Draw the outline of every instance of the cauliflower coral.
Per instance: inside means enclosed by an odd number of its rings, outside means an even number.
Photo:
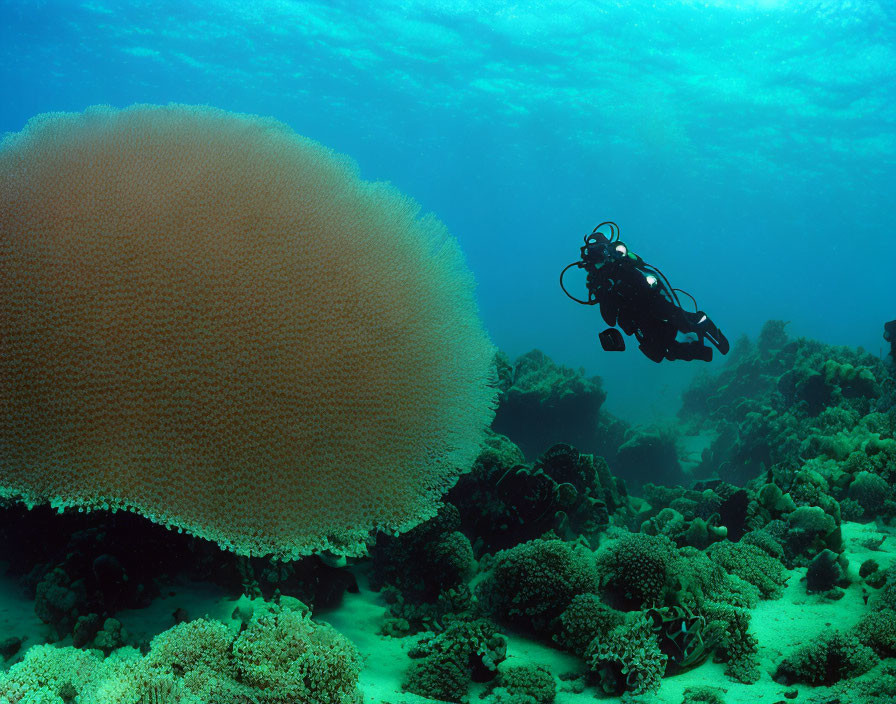
[[[147,656],[130,647],[120,648],[103,660],[96,651],[87,652],[73,647],[35,646],[28,650],[24,660],[0,675],[0,702],[57,702],[74,700],[96,704],[123,704],[127,702],[164,702],[234,704],[292,704],[299,701],[309,704],[358,704],[362,699],[357,687],[362,662],[355,646],[330,626],[312,621],[301,604],[258,604],[251,620],[237,636],[220,622],[202,619],[180,624],[154,637]]]

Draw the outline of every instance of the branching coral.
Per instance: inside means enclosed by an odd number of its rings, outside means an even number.
[[[665,672],[668,658],[659,648],[652,620],[645,614],[634,612],[626,623],[615,628],[603,639],[596,638],[589,646],[585,657],[592,670],[598,673],[602,687],[608,694],[618,694],[624,691],[630,691],[636,694],[656,691]]]
[[[873,650],[860,642],[855,635],[845,634],[838,631],[829,631],[812,642],[797,649],[781,662],[774,676],[777,681],[788,683],[799,682],[815,685],[831,685],[843,679],[852,678],[867,672],[877,664],[878,659]]]
[[[589,553],[558,540],[537,539],[498,553],[495,557],[494,565],[484,581],[478,585],[477,593],[485,607],[500,621],[545,635],[549,634],[552,621],[566,609],[577,595],[593,592],[596,588],[596,575],[592,557]]]
[[[885,608],[866,614],[851,631],[862,644],[871,647],[881,658],[891,658],[896,656],[896,611],[890,608]]]
[[[597,595],[588,593],[577,595],[559,617],[559,625],[553,639],[564,648],[582,658],[588,646],[595,638],[602,639],[615,627],[622,624],[625,617],[623,613],[615,610],[603,603]]]
[[[556,684],[550,671],[540,666],[517,666],[504,669],[499,675],[485,700],[484,704],[550,704],[554,701],[556,694]]]
[[[757,587],[764,598],[775,598],[781,595],[788,576],[782,563],[755,545],[744,542],[734,543],[724,541],[711,545],[707,552],[712,559],[730,573]]]
[[[628,534],[598,556],[598,564],[601,586],[611,603],[625,610],[637,609],[664,604],[671,586],[671,569],[676,556],[675,544],[664,536],[652,536],[644,534]]]
[[[726,674],[737,681],[744,683],[753,683],[759,679],[759,664],[756,638],[749,630],[751,617],[748,610],[723,601],[706,601],[702,609],[706,624],[703,630],[703,640],[714,648],[717,659],[726,662]]]
[[[506,639],[496,631],[494,624],[484,619],[466,619],[460,618],[450,622],[444,632],[423,636],[408,654],[415,659],[406,673],[403,685],[404,689],[430,698],[455,702],[461,701],[466,695],[471,682],[489,681],[495,677],[499,663],[505,659],[507,646]]]
[[[311,704],[356,704],[361,700],[357,687],[361,660],[353,645],[329,626],[313,622],[301,607],[259,604],[246,628],[236,637],[222,624],[204,619],[181,624],[153,638],[149,653],[144,658],[133,648],[121,648],[103,661],[95,654],[69,647],[36,646],[28,651],[24,660],[0,676],[0,701],[61,701],[53,696],[100,704],[120,704],[124,702],[178,702],[196,704],[213,701],[219,704],[291,704],[297,700]],[[20,699],[26,694],[33,699]]]

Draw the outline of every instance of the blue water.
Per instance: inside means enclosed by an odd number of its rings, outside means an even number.
[[[0,131],[19,131],[30,116],[47,111],[80,111],[92,104],[192,102],[270,116],[358,161],[364,178],[391,181],[441,218],[460,241],[478,281],[482,316],[496,344],[513,356],[538,346],[556,360],[604,376],[609,410],[634,421],[649,421],[675,413],[679,389],[702,362],[652,364],[630,344],[627,353],[603,353],[596,338],[603,326],[596,311],[570,302],[556,284],[560,269],[577,258],[582,239],[600,220],[615,219],[628,246],[693,295],[731,340],[756,333],[767,318],[790,320],[789,333],[883,353],[882,325],[896,316],[896,6],[887,0],[784,0],[669,2],[333,2],[58,2],[0,2]]]

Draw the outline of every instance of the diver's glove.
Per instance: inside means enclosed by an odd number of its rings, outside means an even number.
[[[694,327],[695,331],[701,339],[705,337],[724,355],[728,353],[730,346],[729,341],[707,315],[702,311],[697,311],[694,315],[697,320]]]

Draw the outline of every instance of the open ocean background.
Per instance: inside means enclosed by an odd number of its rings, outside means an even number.
[[[0,132],[21,130],[28,118],[46,111],[81,111],[88,105],[183,102],[275,117],[293,129],[357,160],[364,179],[390,181],[441,218],[460,242],[478,281],[481,312],[492,339],[512,357],[538,346],[556,361],[602,376],[609,394],[605,408],[628,420],[645,423],[674,415],[682,388],[702,362],[652,364],[630,343],[625,354],[602,353],[596,335],[604,327],[597,311],[568,301],[558,286],[559,270],[577,258],[583,237],[601,220],[616,220],[629,247],[694,296],[732,342],[773,318],[791,321],[788,332],[884,355],[883,323],[896,315],[896,6],[888,0],[597,2],[390,1],[358,2],[105,2],[36,1],[0,2]]]

